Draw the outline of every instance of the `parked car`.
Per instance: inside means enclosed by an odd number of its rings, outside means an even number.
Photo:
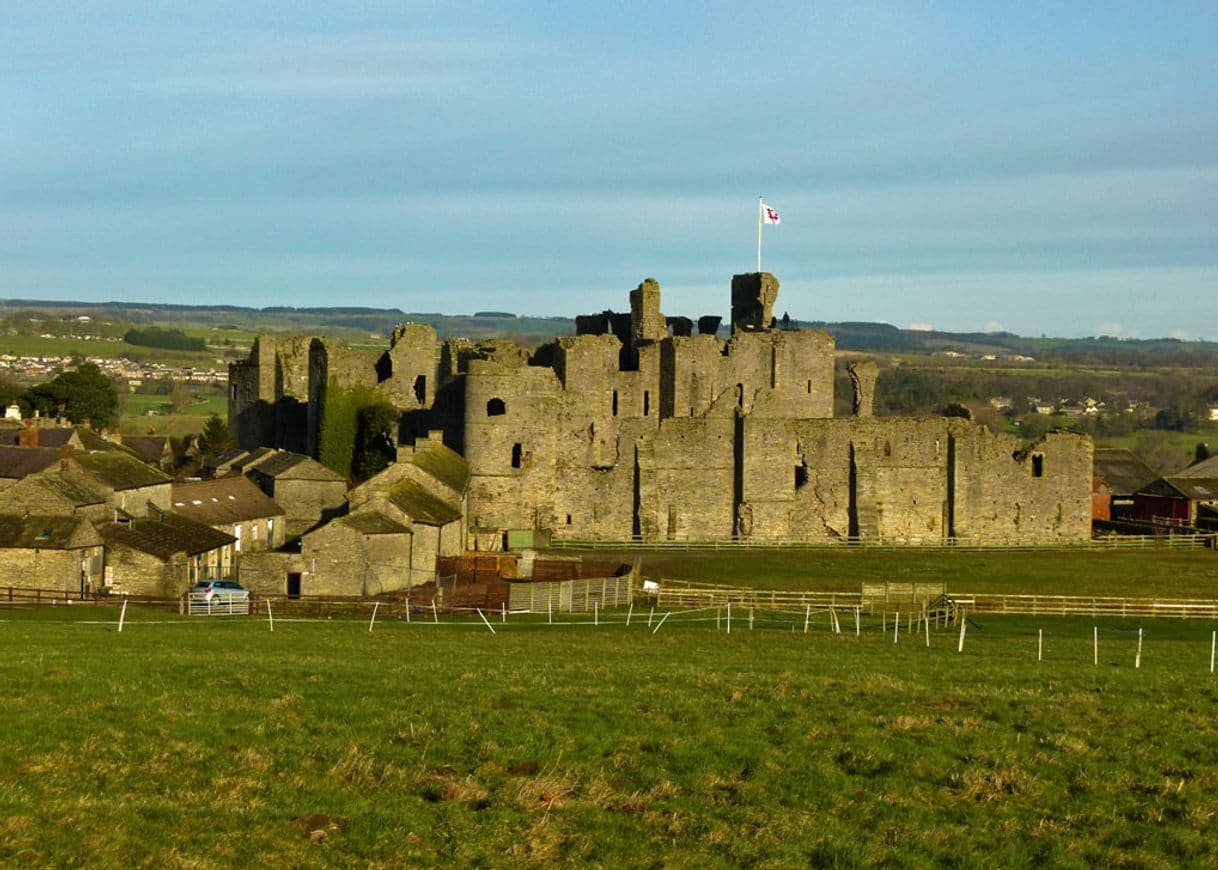
[[[233,580],[216,579],[218,580],[201,581],[195,585],[191,592],[204,594],[208,602],[244,601],[249,599],[249,591]]]

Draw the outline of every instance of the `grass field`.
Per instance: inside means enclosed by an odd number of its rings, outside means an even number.
[[[858,591],[862,582],[943,582],[951,592],[1141,597],[1218,598],[1218,552],[1211,550],[1183,551],[1160,548],[1107,551],[1086,550],[984,551],[905,548],[901,549],[829,548],[815,549],[688,551],[589,551],[581,554],[590,559],[640,560],[645,576],[766,589],[785,590]]]
[[[223,393],[216,393],[213,389],[214,394],[191,403],[178,412],[172,411],[172,404],[168,396],[148,394],[130,394],[126,411],[120,422],[120,430],[127,434],[146,434],[152,429],[158,434],[180,437],[186,434],[197,434],[201,432],[209,416],[215,414],[227,421],[227,400]],[[154,416],[147,416],[145,412],[150,409],[159,412]]]
[[[653,635],[638,610],[632,624],[555,626],[511,620],[493,636],[480,624],[379,623],[371,635],[364,621],[288,622],[189,620],[133,610],[121,635],[111,607],[0,613],[0,647],[6,683],[0,704],[0,861],[7,864],[367,866],[573,864],[662,866],[1057,865],[1209,866],[1218,860],[1218,684],[1209,672],[1210,624],[1148,622],[1142,668],[1135,671],[1136,625],[1103,623],[1099,667],[1092,665],[1091,621],[982,619],[970,625],[964,653],[957,655],[955,630],[893,640],[869,622],[859,638],[804,631],[796,616],[763,617],[754,631],[716,632],[714,622],[669,622]],[[1045,661],[1036,662],[1036,629],[1046,630]]]

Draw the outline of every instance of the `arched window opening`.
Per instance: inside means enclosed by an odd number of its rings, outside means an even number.
[[[490,399],[487,403],[486,410],[487,416],[500,416],[506,414],[506,407],[503,400],[497,397]]]

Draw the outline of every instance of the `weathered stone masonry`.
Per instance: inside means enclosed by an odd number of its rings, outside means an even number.
[[[402,436],[442,428],[446,444],[462,452],[470,466],[469,530],[548,529],[557,537],[597,539],[698,540],[738,537],[765,540],[834,541],[851,539],[887,543],[1051,543],[1086,540],[1089,535],[1091,445],[1086,437],[1054,433],[1027,449],[1016,437],[994,434],[965,418],[876,418],[870,415],[877,369],[873,360],[850,360],[855,417],[833,420],[835,343],[820,331],[775,329],[772,314],[779,282],[766,272],[733,278],[731,337],[717,338],[718,317],[677,318],[662,315],[659,284],[649,278],[630,294],[630,313],[605,312],[577,318],[577,332],[529,352],[506,342],[437,341],[431,327],[410,325],[396,330],[390,350],[380,354],[346,350],[325,338],[258,343],[248,361],[232,366],[230,416],[243,446],[303,444],[316,450],[316,408],[328,383],[363,384],[379,390],[402,411]]]

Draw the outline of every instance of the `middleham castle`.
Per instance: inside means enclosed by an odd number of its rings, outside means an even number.
[[[373,390],[399,410],[401,444],[442,442],[463,457],[469,469],[463,526],[469,547],[495,548],[508,532],[530,530],[575,540],[843,542],[901,545],[958,543],[971,545],[1083,543],[1090,538],[1091,441],[1085,436],[1053,432],[1033,444],[987,430],[967,416],[874,418],[871,405],[878,368],[871,359],[846,359],[852,387],[853,416],[834,418],[835,347],[832,336],[817,330],[778,328],[772,314],[779,283],[769,272],[735,275],[731,285],[731,335],[718,338],[720,319],[664,316],[659,285],[649,278],[630,293],[630,313],[606,312],[578,317],[576,333],[530,350],[506,341],[439,340],[430,325],[407,324],[396,327],[388,351],[357,350],[323,337],[259,337],[248,359],[230,366],[229,422],[242,448],[273,447],[317,456],[326,391],[358,385]]]

